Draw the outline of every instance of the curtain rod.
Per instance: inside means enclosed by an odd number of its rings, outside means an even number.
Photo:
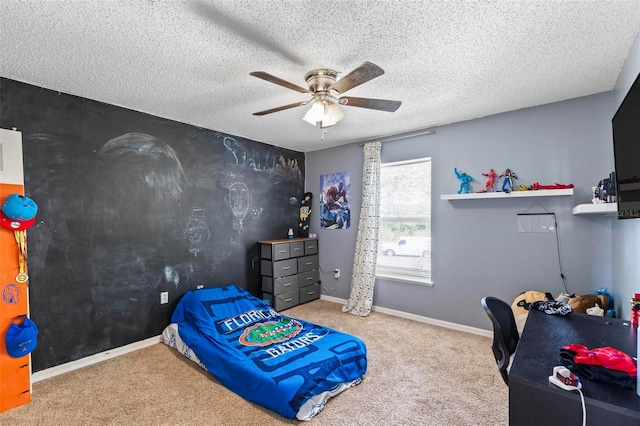
[[[430,135],[435,133],[435,129],[430,128],[428,129],[421,129],[407,132],[398,134],[384,136],[376,138],[368,139],[360,142],[359,146],[364,146],[365,143],[378,141],[382,142],[386,142],[390,141],[403,139],[415,136],[426,135]]]

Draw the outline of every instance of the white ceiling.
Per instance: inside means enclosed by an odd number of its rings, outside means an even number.
[[[385,0],[214,0],[204,1],[118,0],[52,1],[1,0],[0,5],[0,76],[295,150],[308,151],[446,124],[612,90],[640,25],[640,1],[486,0],[417,1]],[[347,92],[351,96],[401,100],[403,105],[394,113],[343,106],[344,118],[321,139],[321,130],[301,120],[309,105],[258,117],[251,113],[309,99],[306,95],[248,75],[252,71],[264,71],[306,88],[304,73],[315,68],[330,68],[345,74],[366,60],[383,67],[385,74]]]

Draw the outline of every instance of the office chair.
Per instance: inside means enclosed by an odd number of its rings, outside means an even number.
[[[509,365],[511,356],[515,353],[517,345],[519,341],[519,334],[517,329],[513,312],[510,305],[503,301],[497,298],[488,296],[482,299],[482,305],[493,325],[494,337],[492,345],[492,350],[500,372],[507,386],[509,385],[507,369]]]

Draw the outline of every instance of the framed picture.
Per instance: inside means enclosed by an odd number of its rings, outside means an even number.
[[[348,229],[350,226],[350,172],[341,172],[329,174],[321,175],[320,180],[320,217],[322,229]]]

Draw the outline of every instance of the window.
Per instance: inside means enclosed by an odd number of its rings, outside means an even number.
[[[427,285],[432,285],[431,264],[431,158],[423,158],[414,160],[382,164],[380,171],[380,215],[376,277]]]

